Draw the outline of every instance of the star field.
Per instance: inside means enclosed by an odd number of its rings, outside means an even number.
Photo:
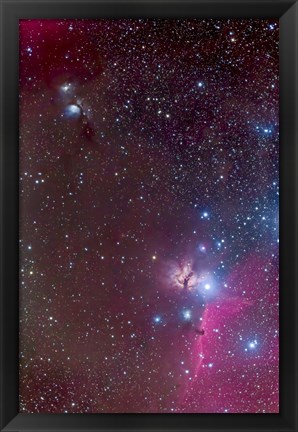
[[[120,19],[116,20],[20,20],[20,412],[30,413],[279,413],[279,310],[278,227],[279,221],[278,20],[195,20]]]

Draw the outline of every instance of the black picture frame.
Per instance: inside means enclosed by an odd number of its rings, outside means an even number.
[[[214,0],[134,0],[90,0],[84,1],[64,0],[60,1],[50,0],[1,0],[1,91],[1,126],[1,301],[1,430],[6,431],[85,431],[89,430],[108,431],[181,431],[185,430],[216,431],[297,431],[298,396],[297,337],[297,271],[295,265],[298,261],[297,246],[297,187],[298,87],[297,55],[298,51],[298,2],[285,0],[240,0],[236,1]],[[279,18],[280,22],[280,207],[280,414],[84,414],[18,414],[18,182],[18,19],[34,18],[102,18],[164,17],[173,18]]]

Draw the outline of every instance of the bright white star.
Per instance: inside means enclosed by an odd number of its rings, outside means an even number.
[[[185,320],[190,320],[191,318],[191,311],[189,310],[184,310],[183,312],[183,316]]]
[[[255,340],[251,342],[248,344],[248,345],[250,349],[255,349],[257,345],[257,341]]]

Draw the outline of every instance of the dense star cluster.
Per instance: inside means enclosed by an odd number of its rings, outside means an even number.
[[[278,22],[273,20],[195,20],[122,19],[118,20],[21,20],[20,25],[20,411],[26,413],[275,413],[279,411],[278,359],[279,351],[278,297],[278,152]]]

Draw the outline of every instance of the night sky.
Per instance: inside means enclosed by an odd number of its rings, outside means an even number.
[[[195,20],[120,19],[116,20],[21,20],[20,25],[20,411],[26,413],[275,413],[279,411],[278,208],[279,157],[278,112],[278,20]]]

